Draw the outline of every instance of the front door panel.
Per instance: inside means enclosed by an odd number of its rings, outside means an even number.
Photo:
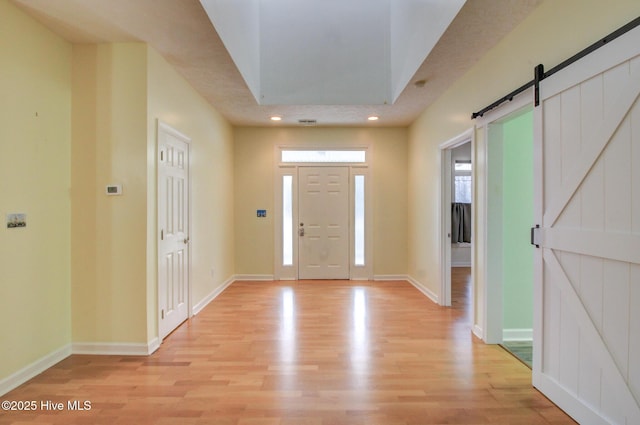
[[[349,279],[349,167],[300,167],[299,172],[299,231],[298,235],[299,263],[299,279]]]

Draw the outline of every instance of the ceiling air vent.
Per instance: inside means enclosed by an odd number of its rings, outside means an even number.
[[[313,119],[299,119],[298,122],[299,124],[307,126],[312,126],[317,124],[317,120]]]

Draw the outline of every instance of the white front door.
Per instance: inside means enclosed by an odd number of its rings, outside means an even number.
[[[158,127],[158,236],[158,301],[159,323],[159,337],[162,339],[188,318],[189,268],[189,139],[161,122]]]
[[[535,386],[580,423],[591,424],[640,424],[640,226],[640,27],[541,82],[541,105],[536,108],[536,220],[541,226],[536,253],[534,345],[533,381]]]
[[[299,279],[349,279],[349,240],[349,167],[299,167],[299,201],[298,266]]]

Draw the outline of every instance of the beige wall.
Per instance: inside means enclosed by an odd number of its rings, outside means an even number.
[[[156,154],[156,128],[158,118],[190,138],[191,172],[191,267],[192,301],[196,304],[215,291],[234,274],[234,216],[233,212],[234,194],[233,130],[229,123],[207,102],[153,49],[148,48],[148,139],[147,143],[149,163],[148,174],[149,185],[148,208],[148,249],[147,253],[149,330],[150,335],[157,335],[156,252],[156,218],[155,214],[156,172],[154,159]]]
[[[192,301],[198,304],[234,274],[233,157],[233,128],[154,51],[141,43],[125,43],[71,46],[5,0],[0,0],[0,142],[3,148],[0,157],[0,217],[8,213],[27,213],[27,228],[10,230],[0,225],[0,323],[9,324],[0,328],[0,390],[14,384],[17,371],[44,359],[57,359],[70,351],[73,343],[135,344],[144,348],[157,337],[156,252],[156,121],[160,119],[192,138]],[[122,184],[123,196],[108,197],[105,193],[106,184]]]
[[[0,321],[0,381],[25,366],[69,344],[71,340],[70,321],[70,222],[69,175],[71,132],[71,46],[39,25],[5,0],[0,0]],[[6,229],[5,215],[9,213],[27,213],[27,228]]]
[[[156,130],[158,118],[191,138],[191,192],[192,212],[191,216],[192,300],[195,305],[233,275],[233,215],[230,207],[233,203],[233,152],[231,127],[157,52],[141,43],[74,45],[73,196],[73,221],[78,224],[72,229],[73,287],[73,342],[126,343],[150,343],[157,337],[156,178]],[[123,196],[107,197],[103,190],[108,183],[123,184]]]
[[[147,343],[146,312],[146,288],[147,150],[146,107],[147,87],[146,46],[140,43],[77,45],[73,47],[73,84],[72,201],[72,279],[73,341],[79,343]],[[105,185],[122,184],[123,196],[106,196]]]
[[[274,176],[277,146],[301,146],[326,147],[371,146],[373,155],[374,253],[373,269],[374,275],[406,274],[407,219],[407,133],[406,129],[395,128],[236,128],[235,133],[235,161],[236,273],[242,275],[274,275]],[[257,219],[255,209],[268,209],[267,219]]]
[[[439,199],[440,177],[439,145],[472,127],[474,123],[470,118],[471,113],[481,108],[533,78],[533,67],[541,62],[548,69],[640,15],[640,3],[636,0],[617,0],[609,3],[597,0],[546,0],[510,34],[506,37],[422,114],[409,130],[409,242],[409,274],[435,293],[440,294],[439,251],[438,239],[440,203],[433,201]],[[482,181],[484,162],[482,156],[485,148],[482,135],[478,133],[476,159],[476,181]],[[476,260],[476,295],[482,295],[484,288],[482,259],[485,254],[480,247]],[[474,214],[477,220],[482,220],[481,214]],[[476,312],[481,312],[482,305],[477,305]],[[475,239],[481,237],[480,228]],[[480,202],[473,203],[481,207]]]

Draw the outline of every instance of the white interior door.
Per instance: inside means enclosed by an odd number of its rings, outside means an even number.
[[[299,194],[298,198],[299,208],[298,261],[298,271],[300,279],[349,279],[349,167],[299,167]]]
[[[164,124],[158,124],[158,152],[159,156],[158,169],[158,293],[159,335],[162,339],[188,318],[189,314],[189,181],[189,139]]]
[[[536,219],[541,225],[536,261],[534,338],[537,342],[534,354],[533,380],[535,386],[578,421],[585,424],[640,424],[640,225],[640,28],[632,31],[541,83],[541,105],[536,110]]]

